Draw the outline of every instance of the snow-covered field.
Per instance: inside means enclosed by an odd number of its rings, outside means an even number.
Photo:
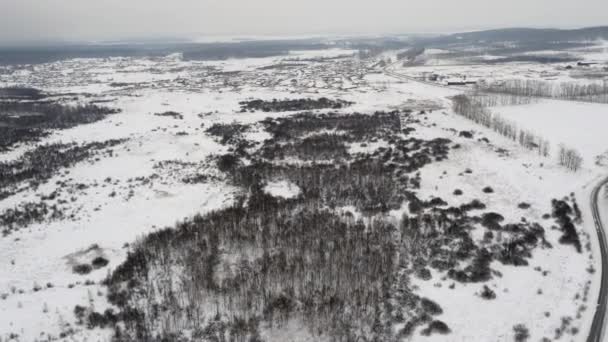
[[[413,61],[406,63],[395,63],[390,70],[413,77],[427,80],[431,79],[442,84],[448,81],[473,81],[498,82],[505,79],[528,80],[537,80],[549,82],[562,82],[582,84],[602,84],[608,77],[608,44],[604,41],[589,42],[588,46],[563,50],[547,50],[529,51],[518,53],[509,53],[495,54],[491,51],[479,51],[479,54],[467,53],[463,56],[458,55],[461,51],[457,49],[453,51],[438,49],[427,49]],[[553,63],[539,63],[543,60],[555,59]],[[494,63],[504,58],[505,63]]]
[[[146,234],[192,216],[229,205],[236,190],[219,176],[203,183],[190,184],[182,182],[183,177],[201,171],[215,175],[206,161],[211,155],[225,153],[228,149],[203,131],[215,123],[254,123],[268,117],[294,114],[240,113],[239,101],[251,99],[326,97],[356,102],[353,106],[339,111],[370,113],[377,110],[421,110],[414,136],[429,139],[443,136],[461,145],[447,160],[431,164],[422,169],[421,199],[440,196],[450,204],[460,204],[479,198],[508,221],[526,220],[543,224],[553,248],[536,249],[528,267],[514,267],[493,263],[492,268],[503,275],[486,284],[496,292],[496,300],[480,299],[481,284],[457,284],[453,290],[445,274],[434,274],[431,281],[414,280],[418,293],[439,302],[445,313],[437,317],[451,326],[450,335],[413,336],[415,341],[513,341],[513,326],[522,323],[530,329],[531,341],[552,338],[566,316],[572,320],[563,340],[585,340],[599,287],[599,272],[591,273],[587,268],[599,269],[599,253],[593,223],[588,217],[590,188],[608,171],[608,123],[608,105],[545,101],[529,105],[496,108],[497,112],[551,141],[554,152],[560,142],[583,153],[583,169],[575,173],[558,166],[556,156],[540,157],[505,138],[452,113],[448,97],[459,93],[455,90],[395,79],[369,67],[374,63],[355,59],[351,50],[334,50],[315,52],[291,52],[288,56],[215,62],[184,61],[178,56],[150,59],[115,58],[109,59],[82,59],[18,68],[4,68],[0,74],[0,86],[25,85],[57,93],[81,93],[77,95],[58,95],[62,102],[102,101],[106,105],[123,110],[99,122],[55,132],[38,143],[103,141],[109,139],[129,139],[114,148],[114,155],[84,162],[57,174],[37,189],[31,188],[0,201],[0,212],[56,191],[59,184],[87,185],[70,195],[75,218],[32,224],[0,239],[0,341],[31,341],[42,340],[107,341],[110,333],[76,325],[75,305],[90,305],[100,312],[109,306],[101,281],[126,258],[128,247]],[[559,232],[550,228],[554,221],[541,217],[551,211],[551,200],[574,193],[585,219],[578,227],[589,247],[577,254],[571,246],[558,244]],[[547,77],[553,66],[517,64],[476,67],[442,66],[440,72],[488,77]],[[85,276],[73,273],[73,265],[101,255],[111,263]],[[294,185],[282,180],[266,185],[266,192],[289,199],[301,191]],[[14,160],[35,146],[26,144],[0,156],[1,161]],[[383,140],[369,146],[351,146],[351,152],[365,152],[386,146]],[[268,135],[262,131],[247,133],[250,140],[263,141]],[[153,115],[168,111],[182,113],[183,119]],[[438,67],[425,65],[414,72],[436,71]],[[473,140],[458,135],[460,131],[474,131]],[[475,233],[481,243],[484,227],[478,226]],[[531,205],[529,209],[517,208],[522,201]],[[481,191],[488,185],[495,190],[490,194]],[[463,196],[453,196],[454,189],[462,190]],[[176,161],[187,162],[187,166],[171,164]],[[595,57],[600,51],[584,51]],[[296,66],[273,67],[297,62]]]

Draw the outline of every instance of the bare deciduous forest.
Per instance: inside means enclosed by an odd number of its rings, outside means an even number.
[[[503,118],[499,115],[492,112],[490,108],[501,103],[522,104],[526,104],[533,100],[528,97],[497,95],[496,99],[492,96],[484,95],[480,96],[458,95],[452,98],[453,108],[454,112],[495,131],[500,134],[512,140],[517,142],[522,146],[530,150],[537,151],[539,156],[546,157],[550,155],[551,147],[549,141],[538,135],[528,130],[518,127],[515,123]],[[575,172],[581,168],[583,160],[579,152],[573,149],[560,145],[558,152],[558,160],[561,165]]]
[[[478,90],[489,93],[496,93],[509,94],[517,96],[564,99],[589,102],[608,103],[608,81],[585,84],[570,82],[564,82],[558,83],[539,80],[530,80],[510,79],[495,82],[481,83],[476,86]]]
[[[443,311],[433,299],[419,296],[411,285],[413,277],[427,282],[434,272],[442,272],[455,283],[484,283],[498,275],[489,265],[494,260],[506,265],[526,266],[534,248],[551,248],[539,223],[523,222],[504,224],[500,214],[485,211],[485,205],[477,200],[458,207],[449,206],[442,198],[418,199],[421,167],[448,158],[451,142],[445,139],[424,140],[408,136],[407,120],[416,120],[415,114],[392,112],[369,115],[302,114],[276,119],[266,119],[262,124],[272,136],[259,147],[247,146],[215,159],[219,166],[242,191],[240,199],[229,208],[198,216],[147,236],[134,246],[126,261],[107,278],[108,299],[121,310],[98,313],[89,308],[76,307],[77,314],[91,326],[114,327],[116,341],[145,340],[261,341],[264,331],[286,329],[292,322],[306,326],[310,335],[337,341],[389,341],[413,335],[419,326],[421,335],[450,333],[449,323],[433,318]],[[300,193],[292,198],[274,197],[264,191],[264,185],[275,180],[286,180],[298,186]],[[568,223],[573,212],[566,202],[560,202],[560,209],[556,214],[564,224],[566,244],[579,239]],[[353,143],[366,144],[381,138],[387,139],[390,145],[363,153],[349,153],[348,146]],[[224,144],[243,145],[241,139],[224,139],[224,132],[242,132],[247,126],[210,128]],[[475,243],[470,233],[478,223],[488,229],[482,244]],[[390,210],[399,210],[404,204],[408,211],[399,220],[388,214]]]

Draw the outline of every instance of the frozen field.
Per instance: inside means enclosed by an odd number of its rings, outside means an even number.
[[[451,334],[423,336],[416,330],[411,341],[513,341],[513,327],[520,323],[528,327],[531,341],[556,338],[556,330],[563,330],[561,340],[585,341],[599,287],[599,251],[593,222],[589,216],[589,193],[597,181],[608,172],[608,105],[545,100],[529,105],[494,108],[495,112],[549,140],[554,152],[561,143],[582,152],[584,168],[575,173],[559,166],[555,154],[543,158],[492,131],[452,113],[450,98],[460,91],[402,80],[384,75],[374,60],[359,60],[351,50],[292,51],[289,55],[279,57],[208,62],[184,61],[179,55],[147,59],[125,58],[72,60],[19,68],[5,67],[0,74],[0,86],[26,85],[52,92],[60,103],[96,102],[122,111],[97,122],[54,132],[39,142],[21,145],[0,155],[0,162],[14,161],[42,144],[72,142],[80,144],[111,139],[127,139],[113,148],[113,154],[88,159],[59,172],[38,187],[28,187],[0,201],[0,214],[21,204],[36,201],[60,189],[64,196],[50,201],[74,216],[29,224],[0,239],[0,341],[108,341],[112,333],[110,329],[90,329],[78,323],[73,309],[79,304],[101,312],[111,306],[106,298],[107,288],[100,283],[125,260],[131,247],[147,234],[193,216],[230,206],[239,190],[210,161],[212,157],[231,152],[233,147],[223,144],[205,131],[215,124],[242,124],[254,127],[244,134],[244,140],[260,144],[271,137],[259,121],[295,115],[297,111],[278,112],[242,111],[239,102],[254,99],[293,99],[325,97],[355,102],[348,108],[314,110],[315,115],[332,111],[342,114],[397,110],[411,112],[411,137],[428,140],[445,137],[460,148],[451,150],[448,159],[428,164],[420,169],[421,179],[418,196],[425,201],[437,197],[456,207],[478,198],[487,205],[486,211],[499,212],[507,222],[537,222],[545,228],[545,237],[552,247],[534,249],[527,266],[516,267],[492,261],[493,278],[485,283],[455,283],[446,273],[433,270],[431,280],[410,279],[416,294],[433,299],[444,311],[436,317],[450,326]],[[426,71],[483,78],[571,78],[562,65],[513,64],[489,66],[424,66],[400,69],[417,76]],[[580,254],[570,245],[560,244],[554,219],[544,216],[552,211],[551,200],[567,197],[573,192],[584,218],[575,224],[583,246]],[[265,191],[277,197],[296,198],[303,190],[284,180],[267,184]],[[297,325],[268,336],[269,341],[299,341],[307,338]],[[75,274],[73,266],[103,255],[110,263],[85,275]],[[369,153],[390,146],[384,140],[368,144],[355,143],[349,147],[348,154]],[[477,223],[471,233],[476,244],[483,245],[488,229]],[[596,60],[604,57],[605,46],[578,52]],[[408,209],[404,206],[385,215],[396,222]],[[487,300],[479,296],[485,284],[495,293],[495,299]],[[203,173],[207,178],[201,182],[183,182]],[[182,118],[157,114],[176,111]],[[492,193],[481,190],[491,186]],[[431,55],[444,51],[426,51]],[[525,201],[527,208],[517,206]]]

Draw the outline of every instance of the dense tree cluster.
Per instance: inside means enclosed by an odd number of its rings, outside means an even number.
[[[560,145],[558,154],[559,160],[559,164],[573,171],[578,171],[582,167],[583,159],[579,152],[573,149],[565,147],[564,145]]]
[[[157,116],[168,117],[172,117],[172,118],[181,120],[183,119],[183,115],[180,113],[173,111],[168,111],[164,112],[156,113],[153,115]]]
[[[33,88],[25,87],[7,87],[3,88],[0,88],[0,99],[5,100],[39,100],[45,98],[46,96],[41,90]]]
[[[454,112],[467,118],[478,124],[485,126],[510,139],[517,142],[522,146],[530,150],[537,151],[539,155],[546,157],[549,156],[550,148],[550,143],[545,139],[527,130],[519,128],[514,122],[507,120],[496,114],[492,113],[488,106],[494,100],[489,100],[487,96],[480,96],[457,95],[452,98],[453,108]]]
[[[19,158],[15,160],[6,162],[0,162],[0,192],[9,190],[9,188],[21,182],[27,181],[35,185],[53,176],[58,170],[69,167],[92,156],[99,151],[115,146],[125,141],[115,139],[102,142],[96,142],[80,145],[74,143],[70,144],[65,144],[59,143],[43,145],[25,153]]]
[[[249,130],[249,126],[236,123],[225,124],[221,123],[216,123],[207,129],[205,132],[215,137],[219,138],[219,142],[222,144],[226,144],[237,145],[241,143],[243,139],[243,133]]]
[[[540,80],[524,79],[512,79],[478,84],[476,88],[482,92],[508,94],[526,97],[536,97],[553,98],[602,103],[608,103],[608,81],[605,80],[599,83],[562,82],[558,83]]]
[[[354,103],[342,100],[333,100],[323,97],[317,99],[304,98],[302,99],[290,99],[280,100],[274,99],[270,101],[260,100],[261,99],[240,102],[242,112],[253,111],[274,112],[297,111],[306,111],[318,109],[338,109],[350,106]]]
[[[54,103],[24,102],[5,101],[0,103],[0,150],[7,149],[19,142],[34,141],[41,137],[50,129],[64,129],[73,127],[82,124],[92,123],[100,120],[111,114],[117,113],[119,110],[91,105],[86,105],[68,106]]]
[[[19,204],[17,207],[7,209],[0,213],[0,227],[2,227],[2,235],[5,236],[9,235],[12,231],[20,227],[26,226],[36,222],[40,223],[60,219],[64,217],[63,211],[55,204],[50,205],[42,201],[38,202],[28,202]]]
[[[574,246],[579,253],[582,251],[582,248],[578,232],[574,224],[575,220],[580,220],[580,212],[574,198],[572,198],[572,206],[568,203],[569,201],[567,198],[563,200],[558,200],[554,199],[552,202],[553,210],[552,215],[556,220],[563,234],[560,238],[559,242],[563,244],[569,244]]]
[[[424,140],[408,137],[397,113],[377,113],[373,115],[296,115],[291,117],[265,120],[263,124],[272,135],[259,150],[222,155],[217,161],[231,181],[243,189],[242,195],[231,207],[187,220],[174,227],[155,232],[136,244],[126,260],[108,277],[109,300],[121,310],[115,314],[88,313],[98,322],[113,325],[119,341],[139,340],[156,341],[185,339],[209,341],[240,340],[260,341],[260,329],[281,329],[288,323],[304,325],[311,336],[350,341],[386,341],[409,337],[419,328],[422,334],[448,334],[450,330],[447,324],[434,318],[443,312],[441,306],[430,299],[418,296],[410,285],[410,276],[428,280],[432,269],[460,282],[485,282],[492,278],[491,261],[511,265],[526,265],[532,249],[545,242],[542,226],[523,222],[503,225],[503,217],[493,212],[478,217],[474,213],[485,209],[485,205],[477,200],[454,207],[438,197],[422,201],[416,195],[421,176],[416,172],[425,165],[448,157],[450,141],[444,139]],[[264,185],[275,179],[284,179],[298,186],[302,192],[291,199],[276,198],[264,192]],[[345,147],[351,143],[368,143],[381,137],[390,142],[387,147],[353,155]],[[480,222],[490,232],[496,232],[477,245],[470,234]],[[408,213],[399,220],[391,219],[387,212],[407,205]],[[317,161],[337,156],[331,163]]]

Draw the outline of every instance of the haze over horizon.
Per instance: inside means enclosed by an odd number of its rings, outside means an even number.
[[[172,2],[149,0],[86,2],[74,0],[53,0],[41,2],[37,0],[9,0],[0,3],[0,45],[46,41],[107,41],[111,40],[180,38],[193,39],[211,36],[289,36],[322,34],[437,33],[508,27],[536,27],[569,28],[605,25],[605,14],[608,10],[608,2],[600,0],[585,0],[576,2],[541,0],[533,2],[518,0],[507,2],[490,2],[478,0],[467,0],[456,3],[431,0],[418,2],[390,0],[380,0],[372,2],[355,2],[343,0],[324,1],[312,0],[305,2],[266,0],[251,2],[233,0],[213,1],[177,0]]]

